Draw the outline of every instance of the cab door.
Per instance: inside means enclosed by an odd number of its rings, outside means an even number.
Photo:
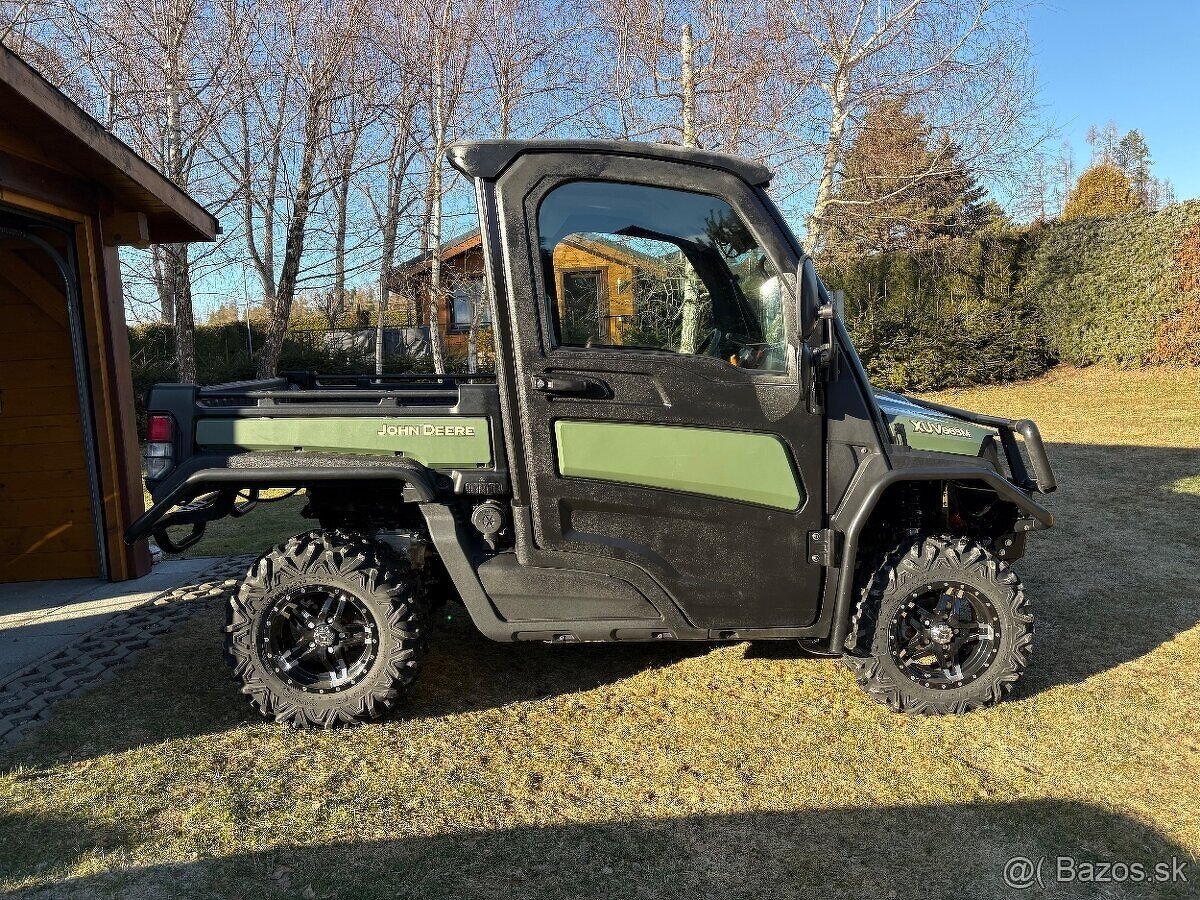
[[[520,423],[511,433],[518,543],[529,564],[610,574],[636,572],[653,580],[694,626],[717,630],[807,626],[816,622],[822,569],[809,560],[808,535],[822,524],[823,426],[804,401],[801,341],[794,331],[793,301],[779,274],[796,270],[796,252],[757,190],[733,173],[670,160],[631,160],[606,153],[542,153],[522,155],[480,191],[500,324],[498,361],[508,414]]]

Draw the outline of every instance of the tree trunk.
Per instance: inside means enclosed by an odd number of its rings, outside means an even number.
[[[698,147],[697,126],[697,100],[694,41],[691,25],[686,23],[682,26],[680,41],[681,135],[683,146]],[[694,272],[685,264],[683,283],[683,298],[680,345],[680,353],[691,354],[695,352],[698,335],[700,294],[698,281]]]
[[[468,335],[467,364],[467,370],[469,374],[475,374],[478,370],[478,330],[479,326],[478,321],[479,315],[477,310],[473,309]]]
[[[189,249],[186,244],[169,244],[163,246],[165,270],[173,322],[178,377],[182,383],[197,383]],[[166,78],[167,122],[164,158],[167,177],[175,184],[186,189],[187,181],[183,151],[182,100],[183,78],[179,61],[180,46],[183,36],[182,28],[174,28],[169,32],[170,38],[163,43],[168,49],[162,62]]]
[[[811,254],[818,250],[824,236],[825,218],[834,193],[837,168],[841,162],[843,137],[848,116],[845,100],[845,89],[840,82],[835,80],[831,95],[832,109],[830,131],[825,151],[813,209],[808,221],[807,238],[805,250]]]
[[[698,279],[694,271],[685,262],[686,270],[683,276],[683,300],[680,345],[679,352],[685,354],[692,354],[696,353],[699,321],[700,293]]]
[[[379,275],[379,289],[376,306],[375,365],[376,375],[383,374],[383,365],[386,319],[389,302],[391,272],[394,262],[401,192],[403,179],[396,171],[397,161],[404,155],[400,150],[400,138],[395,138],[397,142],[389,159],[382,227],[382,242]]]
[[[383,374],[383,363],[385,340],[385,322],[388,305],[388,287],[386,281],[381,281],[376,304],[376,315],[377,321],[375,339],[375,372],[378,376]]]
[[[681,99],[682,142],[683,146],[699,147],[697,131],[697,98],[694,44],[691,24],[685,23],[682,27],[680,45],[681,64],[680,77]]]
[[[430,345],[434,372],[444,373],[446,364],[441,327],[441,309],[444,301],[442,286],[442,261],[440,253],[442,224],[442,147],[439,139],[435,144],[434,160],[431,172],[429,248],[430,258],[430,273],[428,307],[430,330]]]
[[[161,321],[173,326],[175,321],[175,300],[167,259],[166,246],[155,244],[152,249],[152,263],[155,286],[159,301],[159,313]]]
[[[336,219],[334,245],[334,259],[333,312],[329,324],[330,329],[336,328],[336,318],[346,311],[347,304],[346,283],[346,250],[348,226],[348,213],[349,197],[360,132],[354,130],[346,139],[346,146],[341,150],[336,199]]]
[[[512,106],[512,89],[508,79],[502,75],[498,80],[499,126],[499,139],[504,140],[509,139],[511,132]]]
[[[295,200],[286,235],[283,260],[278,288],[271,306],[266,338],[261,352],[257,371],[259,378],[269,378],[275,375],[289,321],[304,248],[309,211],[314,184],[313,178],[319,139],[321,116],[324,110],[324,102],[317,100],[309,103],[304,133],[304,145],[298,174]]]
[[[349,183],[348,172],[346,178],[340,185],[337,203],[334,249],[334,280],[328,326],[331,330],[336,327],[336,321],[346,309],[346,262],[347,214]]]
[[[375,353],[376,374],[383,374],[383,363],[386,313],[389,305],[390,285],[395,256],[402,196],[405,184],[404,171],[407,165],[408,139],[412,106],[409,100],[398,118],[388,161],[382,224],[382,242],[379,272],[379,295],[377,299],[377,319]]]
[[[191,287],[189,249],[187,244],[164,245],[174,296],[175,319],[174,324],[177,372],[180,382],[194,384],[198,381],[195,355],[194,320]]]

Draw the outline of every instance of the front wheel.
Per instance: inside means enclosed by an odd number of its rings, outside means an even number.
[[[373,720],[385,714],[415,681],[427,641],[427,627],[420,589],[407,561],[360,537],[336,532],[317,531],[293,537],[256,561],[228,608],[226,656],[245,693],[263,714],[292,725],[325,727]]]
[[[862,591],[853,643],[844,658],[862,688],[873,698],[897,711],[924,714],[960,713],[1000,702],[1026,668],[1032,646],[1033,620],[1018,576],[1002,561],[976,542],[948,536],[931,536],[914,540],[884,560]]]

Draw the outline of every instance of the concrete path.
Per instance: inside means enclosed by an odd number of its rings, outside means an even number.
[[[53,654],[122,612],[146,602],[164,592],[188,583],[219,561],[211,557],[186,560],[165,560],[156,565],[150,574],[139,579],[117,583],[111,583],[94,579],[81,579],[0,584],[0,683],[38,660]]]

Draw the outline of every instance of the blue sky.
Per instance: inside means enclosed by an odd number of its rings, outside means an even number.
[[[1154,162],[1154,175],[1171,180],[1179,200],[1200,196],[1200,29],[1200,0],[1142,0],[1138,2],[1101,0],[1047,0],[1031,9],[1030,31],[1046,117],[1061,129],[1062,135],[1074,148],[1077,171],[1086,166],[1091,154],[1085,138],[1089,126],[1114,121],[1122,133],[1136,127],[1148,142]]]

